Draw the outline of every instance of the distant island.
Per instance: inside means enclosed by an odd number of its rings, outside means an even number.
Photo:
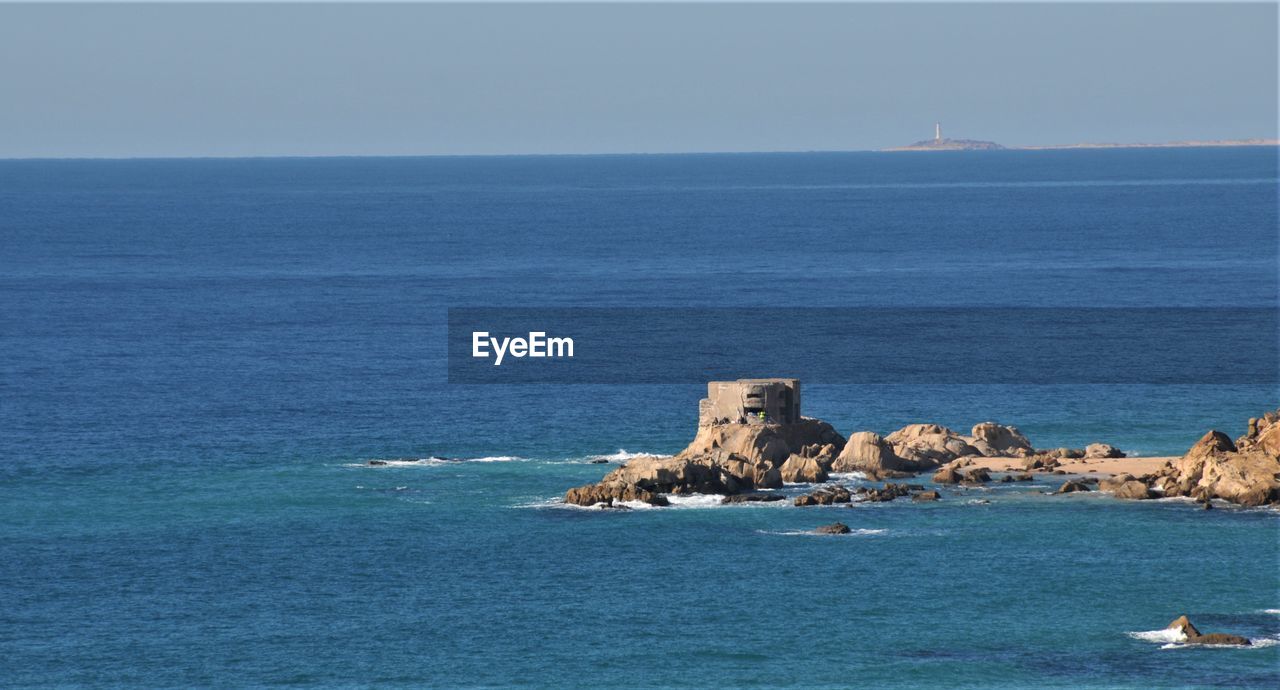
[[[1029,146],[1004,146],[994,142],[981,140],[944,138],[941,134],[940,124],[935,124],[935,138],[923,140],[905,146],[880,149],[887,152],[908,151],[1006,150],[1102,149],[1107,148],[1170,148],[1260,146],[1280,146],[1280,140],[1262,138],[1219,140],[1191,140],[1157,143],[1087,143]]]

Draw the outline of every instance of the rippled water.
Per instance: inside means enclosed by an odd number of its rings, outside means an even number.
[[[599,511],[558,505],[565,488],[599,478],[615,462],[638,452],[677,452],[694,432],[699,386],[459,386],[444,382],[444,309],[457,305],[934,306],[1253,306],[1277,304],[1277,165],[1275,149],[1000,152],[929,156],[874,154],[400,159],[0,162],[0,598],[0,682],[9,685],[552,685],[1273,687],[1280,682],[1280,523],[1274,510],[1201,510],[1178,500],[1122,504],[1100,495],[1042,496],[1050,483],[943,490],[941,503],[798,509],[784,503],[721,507],[713,496],[684,499],[668,510]],[[846,433],[932,420],[961,429],[988,419],[1017,425],[1044,448],[1106,441],[1140,454],[1179,454],[1209,427],[1240,434],[1246,418],[1280,405],[1275,382],[1225,381],[1217,385],[806,385],[804,409]],[[1249,635],[1254,649],[1195,649],[1150,634],[1185,612],[1201,630]],[[853,533],[821,538],[807,531],[840,519]]]

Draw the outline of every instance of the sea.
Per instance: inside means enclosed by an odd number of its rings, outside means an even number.
[[[888,308],[874,327],[894,333],[893,308],[924,307],[970,312],[979,331],[1005,308],[1184,308],[1207,343],[1235,308],[1277,308],[1279,173],[1276,147],[1099,150],[571,156],[0,161],[0,685],[8,687],[731,687],[1280,688],[1280,513],[1268,508],[1203,510],[1177,499],[1125,503],[1097,493],[1047,496],[1061,479],[943,491],[943,500],[800,509],[785,502],[722,507],[717,496],[678,496],[671,508],[614,510],[567,507],[558,498],[639,453],[675,454],[694,436],[701,382],[460,383],[448,377],[448,310],[465,307]],[[1275,363],[1259,355],[1256,373],[1187,382],[804,381],[802,410],[846,434],[932,421],[963,432],[983,420],[1018,426],[1038,448],[1077,447],[1100,440],[1137,455],[1180,455],[1210,428],[1240,436],[1248,419],[1280,406]],[[1159,630],[1183,613],[1201,629],[1250,636],[1250,648],[1194,648]],[[1273,351],[1277,333],[1259,329],[1253,342],[1225,338],[1220,349],[1246,358]],[[811,529],[840,520],[850,534],[816,537]],[[916,335],[899,331],[906,353]]]

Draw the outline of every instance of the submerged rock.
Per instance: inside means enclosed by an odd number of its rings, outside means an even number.
[[[834,535],[847,534],[851,532],[851,530],[845,523],[837,522],[829,525],[825,525],[815,528],[814,532],[818,534],[827,534]]]
[[[823,488],[806,495],[799,496],[794,499],[794,505],[799,507],[829,505],[851,502],[852,496],[848,489],[842,486],[835,486]]]
[[[760,502],[773,502],[785,500],[786,497],[780,494],[752,493],[725,496],[721,499],[721,504],[734,504]]]
[[[941,500],[941,494],[935,490],[931,490],[927,491],[918,492],[911,497],[914,502],[928,502]]]

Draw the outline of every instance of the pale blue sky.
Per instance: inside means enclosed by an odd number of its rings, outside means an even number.
[[[990,139],[1009,145],[1112,141],[1136,142],[1277,136],[1277,5],[922,4],[374,5],[317,4],[33,5],[0,4],[0,157],[350,155],[825,150],[881,148],[929,137],[938,119],[948,136]]]

